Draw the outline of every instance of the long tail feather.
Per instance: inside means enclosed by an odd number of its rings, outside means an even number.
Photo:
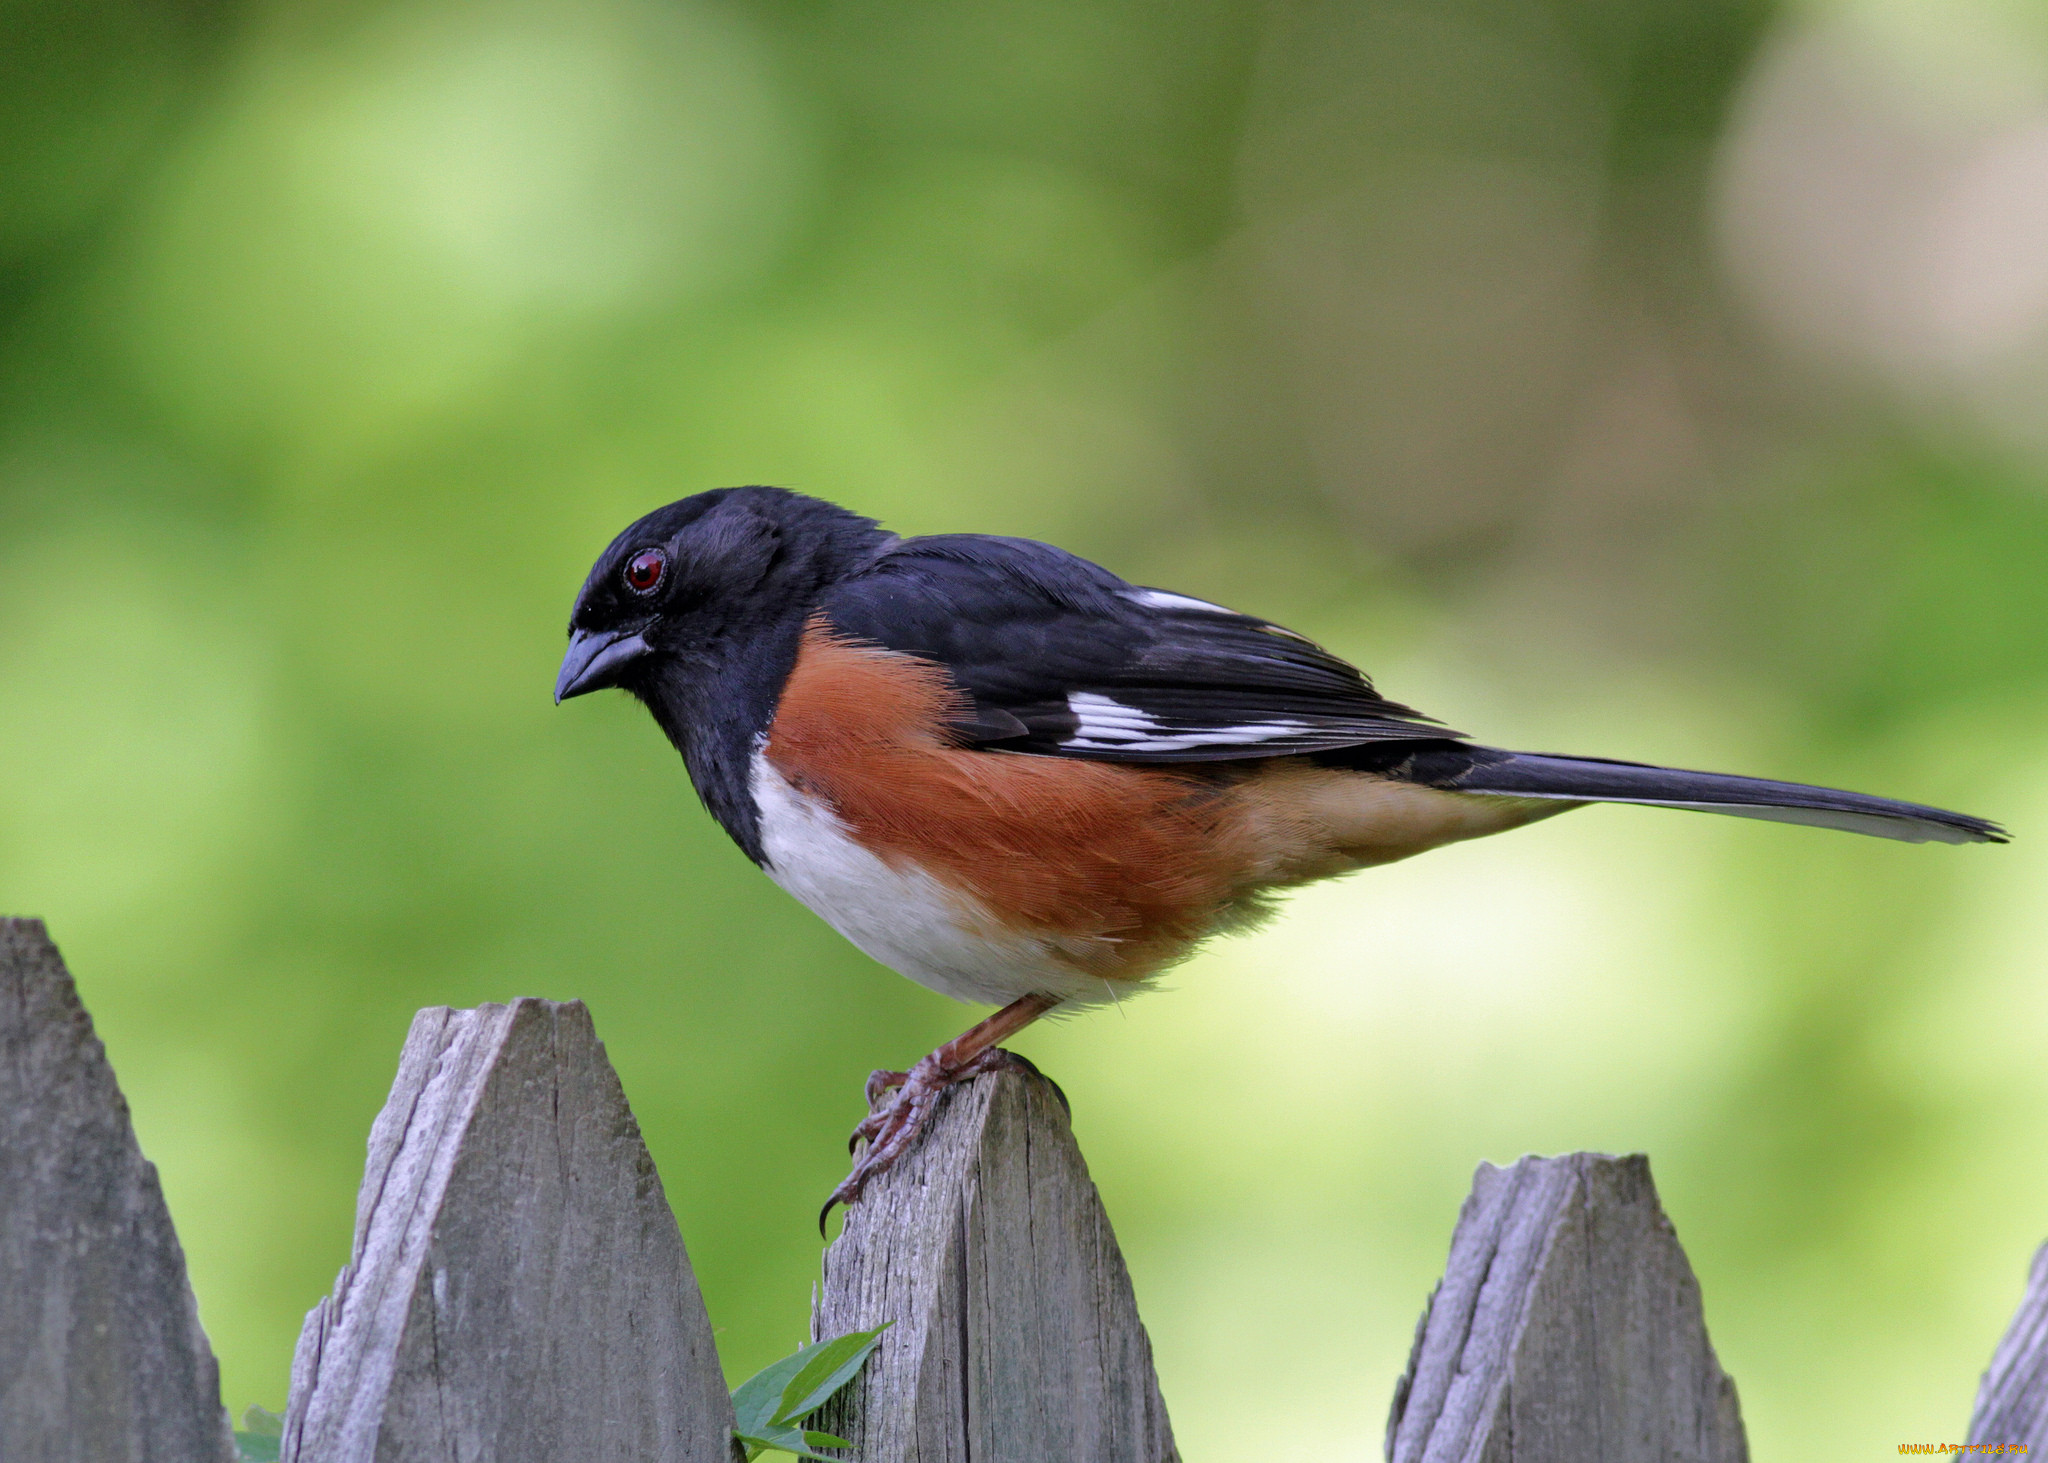
[[[1387,770],[1390,775],[1449,790],[1516,797],[1654,805],[1825,827],[1912,842],[2006,842],[2005,830],[1991,821],[1938,808],[1840,790],[1740,776],[1692,771],[1601,759],[1514,752],[1445,743]]]

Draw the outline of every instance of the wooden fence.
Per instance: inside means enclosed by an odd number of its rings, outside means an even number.
[[[293,1365],[281,1458],[307,1463],[731,1463],[740,1456],[706,1313],[659,1177],[583,1005],[523,999],[506,1006],[421,1011],[405,1043],[391,1095],[372,1129],[350,1260],[305,1323]],[[1006,1073],[982,1078],[949,1098],[931,1135],[855,1207],[826,1255],[812,1325],[817,1338],[894,1322],[866,1367],[813,1424],[849,1439],[862,1463],[1164,1463],[1179,1458],[1127,1273],[1055,1088],[1042,1078]],[[1707,1338],[1698,1287],[1641,1158],[1580,1154],[1480,1167],[1393,1398],[1385,1455],[1398,1463],[1727,1463],[1748,1457],[1735,1393]],[[107,1060],[56,950],[36,920],[0,920],[0,1458],[9,1463],[226,1463],[237,1455],[174,1231]],[[1980,1388],[1969,1441],[2048,1448],[2048,1246]]]

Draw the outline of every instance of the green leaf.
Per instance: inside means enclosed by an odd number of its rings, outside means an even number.
[[[234,1434],[239,1460],[243,1463],[276,1463],[280,1455],[283,1418],[253,1404],[245,1410],[241,1426]]]
[[[789,1453],[801,1458],[821,1460],[821,1463],[841,1463],[813,1451],[807,1442],[811,1437],[823,1438],[830,1435],[803,1433],[791,1428],[770,1429],[766,1436],[753,1436],[736,1432],[735,1436],[747,1447],[749,1459],[765,1448]],[[834,1440],[830,1445],[835,1446],[843,1445]]]
[[[805,1458],[821,1458],[811,1448],[852,1446],[828,1433],[801,1430],[794,1425],[826,1402],[857,1373],[893,1321],[878,1328],[813,1343],[761,1370],[732,1391],[736,1434],[751,1461],[761,1450],[777,1450]]]
[[[780,1406],[772,1421],[778,1424],[795,1423],[818,1409],[856,1374],[879,1343],[881,1336],[894,1322],[889,1322],[871,1331],[851,1333],[807,1348],[798,1355],[810,1355],[804,1366],[786,1385]]]
[[[741,1438],[762,1436],[773,1428],[784,1390],[803,1368],[816,1348],[808,1347],[772,1364],[733,1389],[732,1400],[736,1420],[735,1431]]]

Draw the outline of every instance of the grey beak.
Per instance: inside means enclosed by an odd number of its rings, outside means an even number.
[[[640,633],[578,631],[573,634],[562,662],[554,693],[556,704],[578,695],[616,685],[625,667],[650,651],[651,647]]]

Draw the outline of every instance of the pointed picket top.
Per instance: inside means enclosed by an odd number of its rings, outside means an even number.
[[[430,1008],[415,1017],[391,1094],[372,1130],[351,1258],[330,1296],[310,1312],[295,1355],[283,1451],[287,1463],[403,1463],[453,1459],[522,1463],[731,1463],[733,1419],[701,1297],[659,1178],[584,1005],[523,999],[469,1010]]]
[[[1657,1198],[1646,1158],[1577,1154],[1554,1158],[1526,1157],[1507,1169],[1482,1164],[1458,1220],[1445,1273],[1426,1309],[1389,1419],[1386,1456],[1393,1463],[1742,1463],[1747,1453],[1734,1384],[1720,1369],[1705,1328],[1698,1285]]]
[[[1969,1443],[1983,1445],[2024,1445],[2032,1452],[2048,1451],[2048,1243],[2036,1251],[2022,1299],[1981,1380],[1966,1439]]]
[[[860,1463],[1164,1463],[1178,1458],[1125,1265],[1055,1088],[1043,1077],[1003,1070],[954,1089],[919,1145],[848,1208],[842,1235],[828,1248],[812,1331],[820,1339],[895,1322],[862,1372],[813,1422],[849,1440]]]
[[[69,973],[39,920],[0,918],[0,1459],[39,1463],[145,1463],[145,1459],[227,1463],[235,1449],[220,1397],[217,1365],[199,1323],[182,1253],[154,1169],[138,1148],[125,1100]]]

